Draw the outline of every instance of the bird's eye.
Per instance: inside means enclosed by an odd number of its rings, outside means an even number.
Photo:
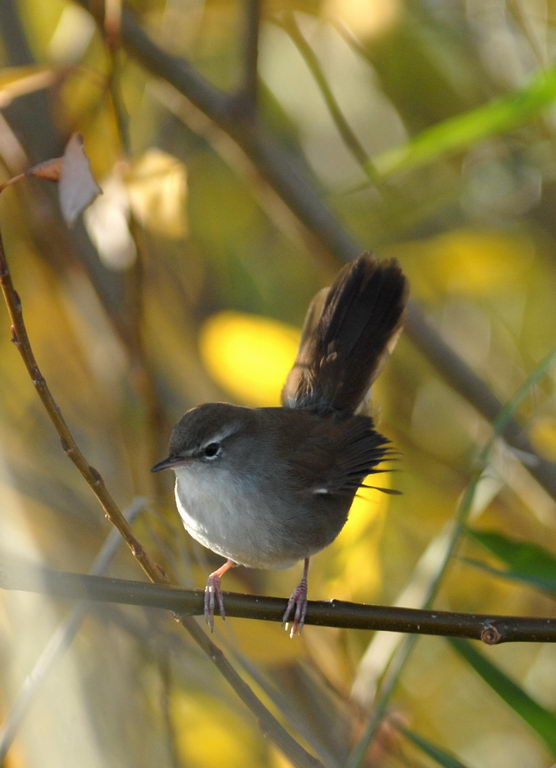
[[[220,443],[216,442],[211,442],[204,447],[203,453],[204,457],[208,459],[214,459],[219,455],[221,451],[221,447]]]

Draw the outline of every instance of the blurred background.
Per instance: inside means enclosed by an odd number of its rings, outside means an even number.
[[[38,362],[80,446],[122,508],[139,512],[133,526],[145,546],[182,586],[200,588],[220,560],[188,539],[174,508],[171,476],[150,475],[149,467],[165,456],[170,428],[189,406],[218,399],[251,406],[275,405],[295,351],[307,303],[346,260],[365,248],[399,259],[410,280],[415,307],[407,330],[373,390],[372,408],[379,427],[400,451],[398,471],[379,478],[402,496],[364,492],[339,538],[311,562],[310,597],[419,607],[435,591],[434,607],[445,610],[552,616],[556,589],[555,502],[556,421],[553,372],[545,369],[519,408],[511,444],[496,442],[475,493],[462,503],[492,429],[497,401],[507,403],[554,346],[556,335],[556,71],[553,67],[556,9],[553,0],[329,0],[286,3],[220,0],[137,0],[130,4],[136,23],[122,27],[120,0],[92,6],[58,0],[0,0],[0,181],[62,152],[71,132],[80,131],[102,193],[71,231],[62,220],[54,187],[33,178],[5,191],[0,198],[0,228]],[[217,621],[216,641],[287,729],[326,766],[470,766],[547,768],[556,761],[556,648],[532,642],[489,648],[423,636],[410,648],[397,635],[307,626],[301,640],[290,641],[278,624],[241,620]],[[163,611],[90,605],[42,681],[30,672],[74,604],[24,592],[1,593],[0,754],[5,768],[64,766],[159,766],[202,768],[289,765],[212,665]],[[88,572],[111,530],[89,488],[67,459],[10,339],[9,321],[2,307],[0,341],[0,528],[2,550],[63,571]],[[287,596],[301,576],[299,567],[278,573],[237,569],[226,576],[225,589]],[[135,580],[144,577],[122,544],[103,572]],[[160,51],[186,59],[195,77],[178,88]],[[227,114],[215,117],[224,94],[232,95]],[[147,32],[159,49],[146,49],[138,28]],[[408,657],[397,677],[391,675],[402,652]],[[443,569],[446,548],[453,543],[454,555]],[[376,729],[372,717],[383,708],[384,718]]]

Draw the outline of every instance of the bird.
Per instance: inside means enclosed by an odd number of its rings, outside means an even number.
[[[396,259],[382,261],[367,251],[341,269],[330,287],[317,292],[307,312],[297,356],[282,390],[281,406],[253,408],[221,402],[203,404],[188,410],[171,431],[168,456],[151,468],[153,472],[170,469],[175,473],[175,502],[185,529],[199,543],[226,559],[223,565],[209,575],[205,591],[204,616],[212,632],[216,608],[226,618],[220,579],[234,566],[262,569],[282,569],[303,561],[303,576],[289,598],[282,620],[291,637],[301,633],[307,612],[309,558],[329,545],[344,527],[354,497],[368,475],[384,471],[380,463],[392,454],[391,442],[376,430],[373,419],[367,412],[369,390],[402,331],[409,289],[408,281]],[[381,491],[394,492],[384,488],[366,485]]]

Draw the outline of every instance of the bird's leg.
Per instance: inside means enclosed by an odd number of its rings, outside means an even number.
[[[293,638],[296,634],[300,634],[304,625],[307,609],[307,590],[308,580],[309,558],[305,558],[304,562],[303,575],[301,580],[290,596],[286,610],[283,617],[283,623],[287,632],[290,624],[288,623],[293,622],[290,632],[290,637]]]
[[[221,589],[221,578],[226,572],[237,565],[233,560],[227,560],[221,567],[209,575],[205,589],[204,602],[204,617],[212,633],[214,629],[214,622],[215,604],[218,603],[218,608],[222,619],[225,619],[225,613],[223,597]]]

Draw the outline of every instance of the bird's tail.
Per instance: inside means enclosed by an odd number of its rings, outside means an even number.
[[[333,284],[316,295],[308,310],[297,358],[282,390],[282,402],[285,407],[310,409],[323,415],[331,413],[349,414],[355,412],[365,398],[370,386],[396,342],[402,328],[409,284],[396,260],[380,262],[371,254],[365,253],[341,270]]]

